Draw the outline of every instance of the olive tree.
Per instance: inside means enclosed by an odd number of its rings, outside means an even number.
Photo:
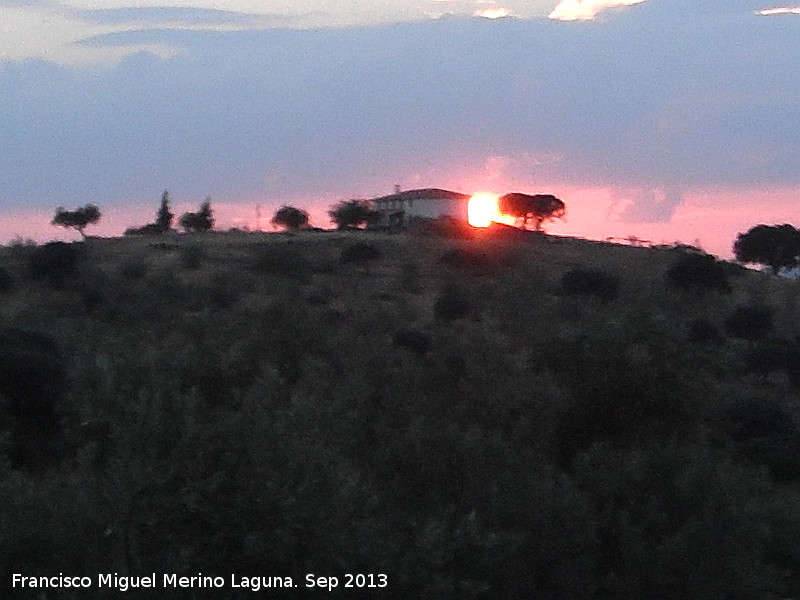
[[[98,207],[92,204],[87,204],[86,206],[78,208],[73,211],[68,211],[61,207],[57,208],[51,224],[74,229],[79,232],[84,239],[87,239],[84,230],[87,225],[97,223],[101,217],[101,213]]]
[[[529,219],[533,221],[535,231],[542,231],[542,222],[562,218],[566,213],[564,202],[552,195],[539,194],[531,195],[513,192],[499,198],[498,207],[501,213],[522,219],[522,227],[526,229]]]

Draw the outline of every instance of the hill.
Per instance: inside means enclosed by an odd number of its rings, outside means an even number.
[[[410,233],[323,232],[142,237],[3,249],[0,253],[0,411],[3,430],[0,487],[0,575],[90,575],[95,598],[118,597],[118,589],[98,589],[96,573],[142,576],[164,574],[222,576],[225,588],[190,589],[191,598],[237,598],[230,575],[290,577],[299,587],[272,592],[282,598],[307,598],[306,574],[339,577],[333,597],[418,598],[782,598],[800,591],[800,363],[797,283],[737,267],[687,249],[637,248],[497,230],[472,233],[426,228]],[[86,590],[53,590],[53,598],[87,598]],[[347,573],[367,576],[352,582],[374,588],[345,588]],[[14,597],[34,598],[33,590],[14,589]]]

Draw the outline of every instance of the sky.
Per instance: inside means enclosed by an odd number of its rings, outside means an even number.
[[[566,202],[567,218],[548,227],[552,232],[598,238],[635,236],[656,243],[693,242],[726,257],[736,234],[759,222],[800,224],[796,215],[800,191],[800,6],[759,0],[280,0],[0,0],[0,244],[17,235],[41,240],[76,238],[48,224],[55,208],[97,203],[105,215],[94,232],[109,236],[153,219],[162,191],[169,190],[178,212],[191,209],[210,196],[221,226],[265,226],[277,206],[287,203],[310,210],[314,225],[329,226],[326,210],[336,201],[389,194],[394,188],[440,187],[460,191],[554,193]]]

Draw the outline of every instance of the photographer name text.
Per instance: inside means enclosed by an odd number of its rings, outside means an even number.
[[[244,576],[232,574],[227,577],[198,574],[190,576],[152,573],[144,576],[126,576],[115,573],[99,574],[95,577],[65,575],[61,572],[56,576],[30,576],[14,573],[12,577],[12,588],[51,588],[56,589],[81,588],[113,589],[122,592],[137,589],[221,588],[249,590],[254,592],[270,589],[306,587],[330,592],[339,588],[367,589],[388,587],[388,576],[384,574],[355,574],[345,573],[337,576],[308,574],[302,579],[289,576]]]

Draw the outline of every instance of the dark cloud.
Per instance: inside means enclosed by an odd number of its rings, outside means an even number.
[[[186,51],[168,60],[140,52],[115,66],[72,70],[33,60],[0,67],[0,136],[6,147],[0,158],[0,200],[6,204],[100,202],[145,195],[168,188],[187,196],[217,195],[234,198],[365,194],[384,191],[397,181],[439,185],[480,170],[491,156],[505,157],[510,180],[672,191],[662,196],[632,195],[624,219],[667,220],[684,190],[700,187],[798,184],[800,71],[791,68],[800,58],[795,20],[755,17],[752,3],[683,3],[685,13],[653,0],[598,23],[505,20],[457,19],[368,28],[310,31],[271,30],[227,33],[154,30],[120,33],[84,41],[92,45],[166,44]]]

